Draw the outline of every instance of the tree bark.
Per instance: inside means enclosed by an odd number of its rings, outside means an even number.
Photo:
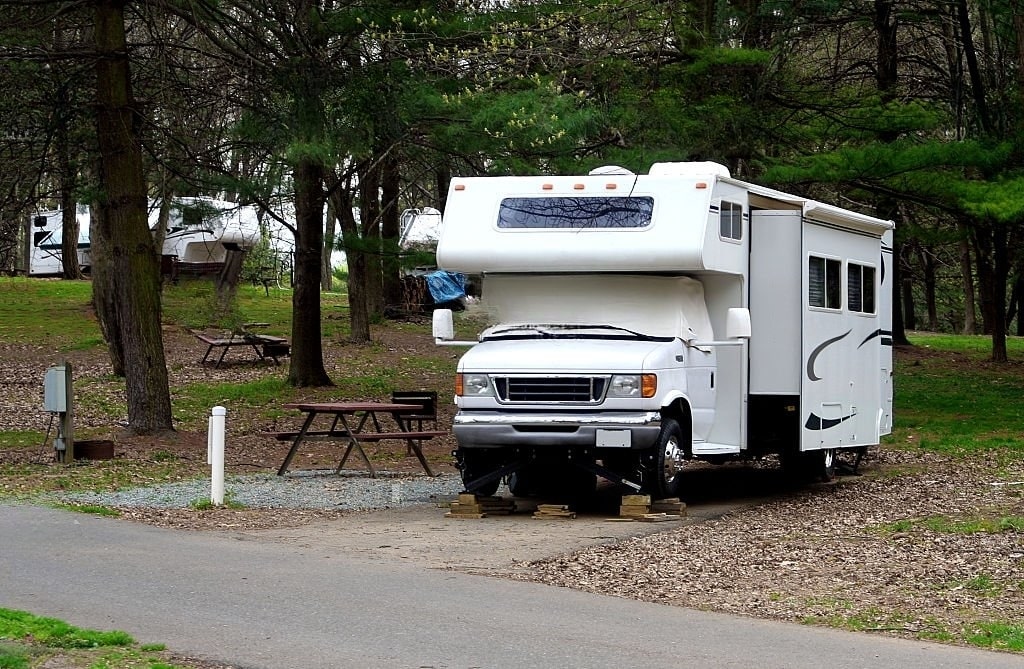
[[[961,234],[959,243],[960,255],[960,265],[963,288],[964,306],[963,334],[968,335],[976,334],[977,327],[976,318],[975,290],[968,233],[963,223],[958,221]]]
[[[381,168],[377,162],[362,173],[360,182],[361,222],[362,233],[361,248],[365,264],[364,287],[367,306],[371,320],[379,320],[383,313],[383,274],[381,250],[381,217],[380,194]]]
[[[117,328],[123,348],[129,431],[140,434],[152,434],[173,429],[168,379],[162,339],[159,269],[152,238],[147,223],[147,197],[125,32],[124,12],[125,0],[97,0],[95,5],[96,79],[96,119],[100,172],[99,225],[92,230],[93,235],[102,237],[110,294],[103,299],[115,313],[116,323],[107,323]]]
[[[402,305],[401,263],[399,254],[400,217],[401,213],[399,209],[400,177],[398,158],[393,150],[384,157],[381,188],[383,197],[381,234],[383,242],[382,282],[384,305],[398,307]]]
[[[294,268],[292,336],[292,350],[288,381],[292,386],[300,387],[333,385],[324,367],[323,358],[320,291],[321,255],[323,248],[323,214],[326,195],[324,188],[324,170],[318,162],[309,157],[299,159],[293,171],[295,195],[296,233]]]
[[[60,86],[58,91],[57,112],[57,126],[55,132],[55,149],[57,156],[59,171],[62,220],[62,245],[61,250],[62,278],[71,280],[82,279],[82,274],[78,253],[78,243],[80,231],[77,216],[77,201],[74,193],[77,181],[71,158],[69,136],[68,120],[70,103],[66,86]]]

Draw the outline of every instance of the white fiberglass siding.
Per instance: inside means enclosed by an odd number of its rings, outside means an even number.
[[[445,269],[470,273],[489,272],[626,272],[684,271],[706,269],[702,259],[705,230],[708,225],[711,197],[715,184],[715,177],[655,177],[643,175],[605,175],[570,177],[483,177],[454,179],[448,196],[437,254],[439,265]],[[653,204],[651,224],[642,227],[602,228],[499,228],[498,223],[502,200],[509,198],[597,197],[652,198]]]

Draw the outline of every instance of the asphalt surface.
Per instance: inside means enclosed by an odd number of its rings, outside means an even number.
[[[0,606],[60,618],[82,627],[125,630],[142,643],[163,643],[176,651],[247,668],[557,668],[702,667],[717,668],[890,668],[1024,668],[1024,657],[701,612],[532,584],[344,556],[323,547],[259,541],[217,534],[166,530],[117,520],[34,507],[0,506]]]

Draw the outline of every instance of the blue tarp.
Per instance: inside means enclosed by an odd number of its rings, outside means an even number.
[[[424,276],[428,288],[435,303],[439,304],[456,300],[465,296],[466,276],[462,274],[438,270]]]

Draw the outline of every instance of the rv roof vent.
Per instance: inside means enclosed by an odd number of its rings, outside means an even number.
[[[615,165],[607,165],[592,169],[588,175],[634,175],[633,172],[623,167]]]
[[[649,170],[649,174],[655,176],[713,176],[730,177],[728,168],[718,163],[707,161],[703,162],[672,162],[654,163]]]

